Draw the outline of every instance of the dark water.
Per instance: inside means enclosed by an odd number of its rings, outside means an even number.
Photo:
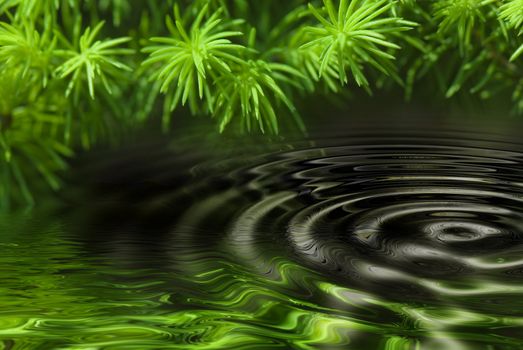
[[[0,349],[369,349],[406,350],[523,349],[523,142],[517,138],[518,124],[492,126],[411,123],[386,127],[363,124],[301,140],[282,139],[268,143],[262,139],[212,140],[190,137],[172,142],[143,142],[119,151],[95,153],[77,168],[77,190],[84,200],[69,200],[70,207],[57,214],[15,213],[0,219]]]

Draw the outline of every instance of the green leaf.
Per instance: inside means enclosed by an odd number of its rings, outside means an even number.
[[[397,76],[392,65],[388,63],[395,57],[389,53],[389,49],[396,50],[401,48],[384,34],[397,34],[412,27],[414,23],[405,21],[397,17],[376,18],[385,14],[390,8],[392,4],[386,0],[371,1],[347,0],[341,1],[336,10],[331,0],[323,0],[328,16],[324,16],[315,6],[309,5],[310,12],[319,21],[318,26],[307,28],[310,38],[300,46],[303,50],[319,52],[319,64],[317,70],[318,77],[324,78],[326,70],[330,72],[329,80],[335,75],[342,85],[347,83],[347,71],[350,71],[357,84],[361,86],[368,86],[369,82],[363,70],[363,65],[368,64],[389,75]],[[331,70],[335,67],[335,73]]]
[[[200,109],[197,100],[206,100],[205,106],[212,105],[216,94],[215,81],[222,76],[231,74],[231,66],[245,63],[240,57],[245,51],[245,46],[233,43],[230,38],[242,35],[242,32],[227,29],[237,24],[232,20],[228,20],[220,17],[224,10],[218,10],[208,17],[209,6],[205,5],[197,14],[189,29],[186,29],[177,7],[175,7],[174,26],[169,24],[173,21],[168,18],[167,23],[172,37],[154,37],[149,40],[157,44],[146,46],[142,51],[150,55],[141,65],[151,70],[151,78],[161,81],[161,93],[170,94],[169,110],[175,109],[179,103],[183,105],[188,101],[192,111],[196,114]],[[164,126],[166,122],[164,117]]]
[[[516,60],[523,52],[523,44],[521,45],[520,45],[518,49],[512,54],[509,60],[511,61],[511,62]]]
[[[55,72],[59,78],[64,79],[72,75],[69,87],[66,91],[66,96],[70,95],[73,89],[81,89],[81,84],[84,80],[87,82],[89,94],[93,100],[95,97],[95,83],[102,82],[107,91],[111,93],[110,85],[108,82],[108,77],[118,75],[118,71],[132,71],[132,68],[120,61],[114,56],[133,54],[133,50],[117,47],[120,45],[128,42],[132,38],[126,37],[94,41],[104,25],[103,21],[96,25],[95,29],[88,27],[75,45],[77,49],[61,50],[56,50],[55,54],[66,59],[61,65],[56,68]]]

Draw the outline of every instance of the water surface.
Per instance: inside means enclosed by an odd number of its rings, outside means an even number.
[[[491,126],[410,123],[388,127],[362,124],[305,138],[204,140],[195,136],[170,142],[146,141],[115,151],[97,151],[76,166],[76,182],[68,189],[81,194],[63,195],[68,206],[61,210],[12,213],[0,218],[0,349],[384,349],[388,350],[441,349],[522,349],[523,337],[523,143],[513,136],[517,125]]]

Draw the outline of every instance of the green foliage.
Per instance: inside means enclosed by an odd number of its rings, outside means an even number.
[[[51,37],[49,30],[42,35],[36,30],[33,23],[29,22],[24,22],[20,24],[16,23],[12,25],[8,23],[0,23],[0,60],[5,66],[13,69],[22,68],[24,77],[31,69],[33,74],[41,75],[43,85],[46,85],[50,72],[50,59],[56,43]]]
[[[215,115],[220,121],[220,130],[222,132],[236,114],[241,116],[240,129],[250,131],[257,125],[262,132],[269,131],[273,133],[278,133],[278,124],[275,106],[283,104],[293,113],[300,128],[304,128],[301,121],[297,116],[295,107],[277,83],[296,78],[300,78],[301,74],[291,67],[278,63],[268,63],[262,60],[254,61],[250,60],[239,65],[233,74],[229,73],[222,76],[217,82],[219,92],[216,102]]]
[[[309,3],[309,9],[320,24],[320,26],[308,27],[311,37],[310,41],[304,44],[301,48],[314,50],[320,53],[318,58],[320,63],[318,74],[320,78],[327,69],[335,70],[342,85],[348,83],[347,70],[350,70],[355,80],[359,86],[368,86],[369,83],[362,69],[363,65],[367,64],[372,66],[387,75],[392,75],[400,80],[394,72],[394,56],[389,53],[387,49],[400,49],[398,45],[388,40],[386,34],[395,33],[409,29],[414,23],[403,20],[394,16],[381,18],[380,16],[388,13],[393,4],[387,0],[372,1],[340,0],[339,8],[335,8],[331,0],[324,0],[326,15],[322,14],[313,6]]]
[[[508,22],[510,26],[518,31],[518,35],[521,35],[523,32],[523,0],[512,0],[501,6],[500,11],[501,9],[500,17]],[[523,43],[512,55],[509,61],[513,61],[517,58],[523,53]]]
[[[427,95],[442,99],[472,98],[483,100],[511,94],[516,115],[523,113],[523,69],[521,59],[523,51],[523,0],[442,0],[426,1],[404,0],[291,0],[287,1],[209,0],[130,1],[124,0],[0,0],[0,188],[0,207],[34,202],[33,192],[47,186],[56,190],[60,185],[60,171],[67,168],[67,160],[76,150],[87,149],[100,142],[117,142],[120,135],[163,113],[163,128],[167,131],[174,121],[188,114],[208,116],[214,120],[219,132],[259,132],[274,134],[285,128],[306,130],[300,116],[304,113],[303,101],[324,93],[328,98],[362,88],[368,92],[377,89],[403,89],[407,100]]]
[[[500,17],[508,21],[511,27],[519,30],[520,35],[523,31],[523,0],[510,0],[503,4],[500,8],[501,12],[500,13]]]
[[[496,2],[493,0],[485,0],[481,1],[475,0],[442,0],[434,4],[435,13],[434,11],[435,18],[439,21],[439,27],[438,32],[447,36],[454,31],[456,31],[461,51],[464,52],[465,48],[471,45],[473,30],[477,21],[485,22],[485,17],[481,8]]]
[[[146,47],[143,51],[150,53],[150,57],[143,62],[144,66],[153,66],[157,63],[163,64],[154,70],[151,77],[161,81],[160,91],[166,94],[173,90],[168,98],[170,111],[174,110],[181,100],[183,106],[188,100],[193,113],[200,112],[199,101],[205,97],[209,111],[212,111],[215,89],[212,83],[224,75],[232,74],[231,65],[244,63],[239,57],[244,49],[243,45],[233,44],[229,38],[243,34],[239,31],[232,31],[227,29],[234,26],[235,21],[229,20],[224,23],[220,17],[222,13],[222,9],[215,12],[208,19],[204,20],[208,10],[208,5],[204,5],[188,31],[184,28],[184,22],[180,14],[179,7],[175,6],[174,15],[175,23],[168,17],[166,23],[172,37],[152,37],[151,41],[158,44]]]
[[[76,48],[68,43],[66,43],[69,48],[65,50],[56,50],[54,54],[67,60],[55,69],[58,77],[62,79],[72,75],[71,79],[65,94],[68,97],[73,88],[80,89],[82,80],[86,80],[88,85],[89,94],[94,100],[94,85],[96,81],[101,81],[106,90],[110,93],[112,92],[107,76],[110,75],[116,76],[119,70],[133,71],[130,67],[118,61],[114,56],[133,53],[133,50],[120,48],[115,47],[128,41],[131,39],[126,37],[101,41],[94,41],[105,23],[102,20],[93,30],[89,27],[85,30],[84,34],[78,39]],[[77,98],[81,94],[76,94]]]
[[[101,11],[110,11],[113,19],[113,24],[118,27],[122,24],[122,20],[124,16],[128,16],[130,14],[132,6],[130,1],[126,0],[99,0],[98,5]]]
[[[5,208],[9,206],[11,197],[21,198],[30,205],[34,202],[29,185],[36,173],[43,178],[52,189],[59,189],[61,180],[57,177],[57,171],[66,169],[66,164],[63,158],[73,155],[70,148],[56,137],[56,133],[63,127],[64,120],[60,115],[60,96],[44,95],[40,86],[38,77],[13,68],[2,68],[0,72],[4,81],[0,86],[0,149],[1,153],[0,160],[0,205]]]
[[[3,15],[0,24],[0,74],[2,81],[0,88],[0,208],[8,208],[13,204],[32,204],[34,200],[33,190],[41,188],[45,184],[57,191],[61,183],[59,173],[67,168],[67,158],[73,156],[73,150],[78,144],[88,147],[101,131],[99,126],[113,117],[99,111],[110,104],[108,100],[98,103],[86,103],[100,84],[109,90],[112,85],[107,78],[117,70],[126,69],[129,73],[132,69],[116,59],[115,55],[133,53],[131,49],[114,47],[129,41],[129,37],[110,40],[96,40],[96,36],[100,33],[103,23],[99,21],[92,31],[88,27],[82,35],[70,45],[63,33],[78,33],[81,24],[79,12],[73,16],[77,19],[71,21],[71,10],[80,11],[72,1],[49,1],[20,0],[16,1],[0,1],[0,11]],[[74,96],[68,96],[73,86],[77,92]],[[82,89],[81,84],[87,82],[88,89]]]

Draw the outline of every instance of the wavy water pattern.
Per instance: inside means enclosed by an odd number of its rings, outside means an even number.
[[[194,140],[166,145],[151,143],[117,153],[108,153],[79,172],[84,185],[97,193],[87,196],[95,205],[81,204],[58,219],[23,213],[0,219],[0,349],[285,349],[484,350],[522,349],[523,336],[523,144],[499,134],[436,131],[426,134],[374,130],[354,130],[346,136],[279,142],[263,146],[231,142],[220,149],[205,144],[195,147]]]

